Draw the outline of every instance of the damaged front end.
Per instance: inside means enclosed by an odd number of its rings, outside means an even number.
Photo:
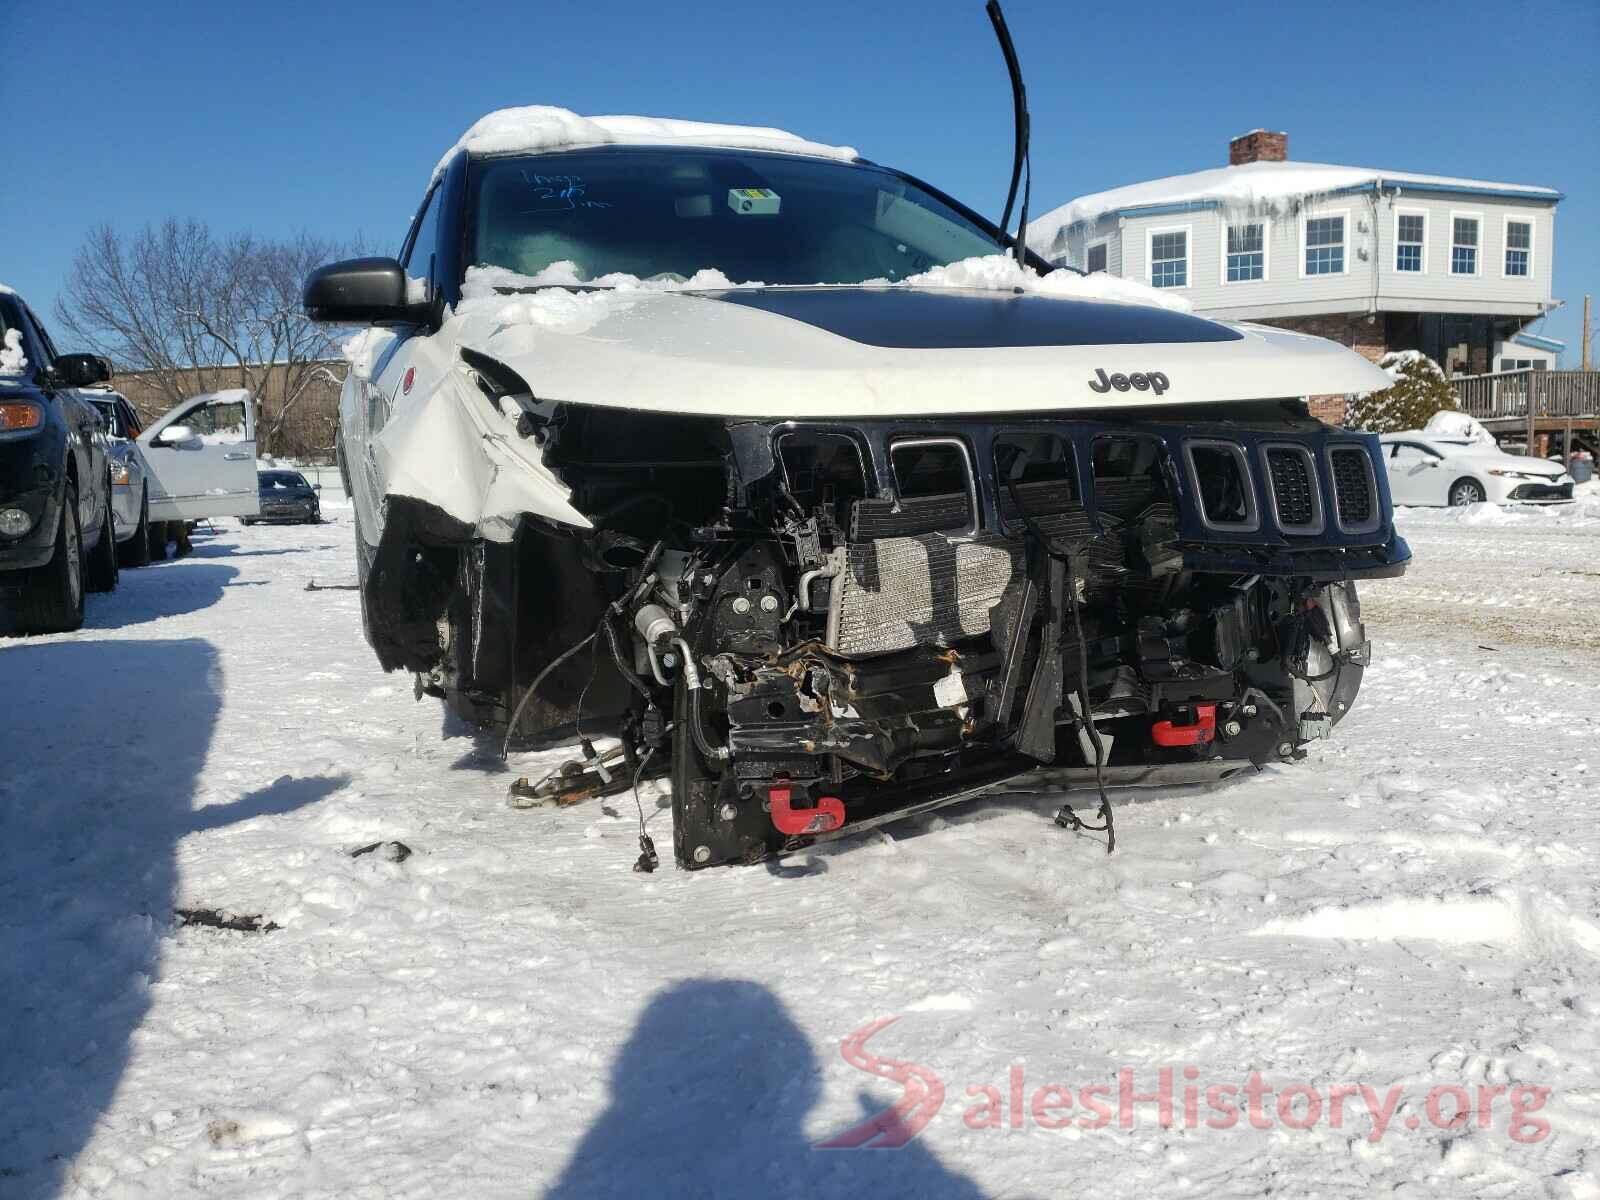
[[[1375,438],[1324,426],[1287,400],[1039,417],[769,421],[530,402],[518,432],[591,527],[525,515],[508,541],[492,541],[420,502],[392,495],[366,590],[370,634],[388,666],[403,666],[472,721],[522,737],[569,727],[621,731],[623,760],[565,795],[623,788],[651,763],[670,763],[677,863],[685,867],[754,860],[967,796],[1043,766],[1106,782],[1192,782],[1295,756],[1306,742],[1327,736],[1353,703],[1369,653],[1354,581],[1403,572],[1410,551],[1395,534]]]

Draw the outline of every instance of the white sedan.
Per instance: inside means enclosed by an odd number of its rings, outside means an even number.
[[[1574,481],[1558,464],[1534,457],[1507,454],[1496,447],[1466,438],[1441,437],[1423,432],[1401,432],[1380,437],[1394,505],[1460,506],[1487,501],[1498,503],[1563,503],[1572,501]]]

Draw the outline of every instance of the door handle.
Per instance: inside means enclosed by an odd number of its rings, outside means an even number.
[[[225,461],[237,461],[249,459],[253,456],[247,452],[237,451],[223,453],[223,457]]]

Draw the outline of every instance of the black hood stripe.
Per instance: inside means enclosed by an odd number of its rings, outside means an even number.
[[[1163,308],[970,289],[918,289],[899,287],[743,288],[695,294],[764,311],[802,322],[862,344],[898,349],[966,349],[1044,346],[1142,345],[1240,341],[1241,334],[1214,322]]]

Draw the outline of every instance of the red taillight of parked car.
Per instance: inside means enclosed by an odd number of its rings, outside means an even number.
[[[36,403],[20,402],[0,402],[0,433],[16,432],[39,428],[43,424],[44,416],[43,411]]]

